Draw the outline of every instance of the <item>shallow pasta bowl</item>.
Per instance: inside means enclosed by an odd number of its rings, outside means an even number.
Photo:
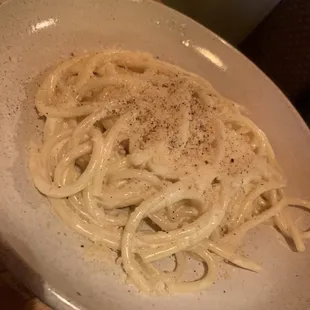
[[[0,4],[0,129],[0,174],[1,194],[0,211],[1,255],[10,269],[41,298],[56,309],[76,308],[95,309],[166,309],[170,308],[189,309],[202,309],[207,306],[213,309],[306,309],[310,307],[308,288],[310,284],[310,272],[308,266],[310,250],[298,255],[287,248],[272,227],[263,225],[248,237],[245,248],[246,252],[263,266],[263,271],[257,274],[234,268],[221,270],[216,283],[209,291],[199,294],[155,298],[137,294],[131,287],[122,283],[98,250],[89,247],[88,241],[77,236],[52,213],[45,198],[38,193],[32,184],[27,167],[28,150],[31,137],[40,131],[42,120],[38,119],[34,106],[34,95],[45,71],[61,60],[75,54],[107,48],[119,48],[148,51],[164,60],[174,63],[209,80],[219,92],[246,107],[251,113],[251,117],[266,133],[289,180],[289,194],[309,198],[310,158],[310,135],[308,129],[292,106],[274,84],[250,62],[220,38],[188,18],[161,5],[149,1],[109,0],[78,1],[68,0],[38,1],[5,1]]]

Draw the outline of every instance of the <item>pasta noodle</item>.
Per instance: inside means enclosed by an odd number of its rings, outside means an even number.
[[[305,251],[304,240],[310,237],[309,231],[302,232],[293,221],[287,211],[289,205],[296,205],[309,210],[310,205],[308,201],[286,198],[284,191],[286,181],[276,161],[274,152],[265,134],[243,114],[240,106],[217,93],[210,84],[198,76],[173,65],[160,61],[145,53],[122,51],[106,51],[96,54],[89,54],[67,60],[50,73],[38,90],[35,101],[36,107],[40,115],[46,118],[42,145],[30,153],[30,168],[34,183],[38,190],[48,198],[56,214],[71,228],[94,242],[104,244],[120,256],[123,269],[138,289],[150,294],[179,293],[200,291],[206,289],[213,283],[216,273],[216,255],[237,266],[256,272],[262,269],[257,263],[237,253],[236,247],[247,232],[264,222],[271,220],[285,236],[293,240],[298,251]],[[185,281],[184,274],[189,267],[188,256],[203,263],[207,271],[199,280]],[[175,269],[169,272],[162,271],[155,263],[169,257],[175,260]]]

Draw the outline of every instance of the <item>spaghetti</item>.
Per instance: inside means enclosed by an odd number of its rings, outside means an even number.
[[[125,272],[138,289],[150,294],[193,292],[206,289],[214,281],[216,266],[215,255],[240,267],[259,272],[260,266],[253,261],[237,253],[236,248],[246,233],[261,223],[272,220],[282,233],[293,240],[298,251],[305,250],[304,239],[309,238],[309,232],[301,232],[287,212],[289,204],[310,208],[309,202],[301,200],[288,200],[283,192],[286,182],[277,164],[274,153],[264,133],[242,113],[242,108],[237,104],[224,98],[214,90],[210,84],[200,77],[175,66],[155,59],[150,54],[122,51],[107,51],[100,53],[72,58],[64,62],[49,75],[38,90],[35,103],[39,114],[46,117],[42,146],[31,154],[30,167],[34,183],[38,190],[50,200],[52,207],[61,219],[70,227],[94,242],[104,244],[119,255]],[[186,282],[184,278],[189,256],[204,263],[208,271],[198,280]],[[172,256],[177,264],[172,272],[164,272],[155,266],[155,261]]]

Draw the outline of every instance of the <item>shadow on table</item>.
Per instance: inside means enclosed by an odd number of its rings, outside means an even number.
[[[4,267],[0,266],[0,308],[4,310],[25,310],[44,309],[36,306],[36,300],[31,290],[38,296],[43,296],[44,294],[43,283],[41,277],[34,272],[20,255],[5,242],[0,238],[0,262]],[[26,289],[23,284],[27,285]]]

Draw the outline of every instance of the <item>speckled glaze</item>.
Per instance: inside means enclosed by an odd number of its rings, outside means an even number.
[[[290,182],[290,193],[309,199],[310,159],[310,135],[306,126],[288,101],[269,79],[250,62],[220,38],[186,17],[157,3],[139,0],[96,0],[12,1],[0,1],[0,209],[0,254],[10,269],[42,299],[56,309],[161,309],[204,309],[221,310],[266,309],[297,310],[310,309],[309,291],[310,283],[310,249],[305,253],[297,254],[289,250],[273,229],[264,224],[247,238],[245,250],[250,256],[263,265],[264,269],[259,275],[234,268],[220,270],[218,282],[208,291],[200,294],[158,298],[140,296],[133,287],[122,283],[108,263],[97,254],[90,255],[89,243],[66,228],[58,218],[53,215],[46,201],[32,185],[27,168],[27,149],[32,138],[40,132],[41,121],[35,111],[33,101],[37,85],[48,68],[73,53],[112,47],[149,51],[159,57],[206,77],[220,92],[247,107],[251,112],[252,118],[267,133]]]

